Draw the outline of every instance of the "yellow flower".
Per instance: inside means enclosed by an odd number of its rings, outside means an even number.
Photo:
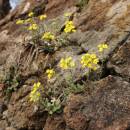
[[[47,18],[47,15],[45,13],[44,15],[40,15],[39,18],[41,20],[43,20]]]
[[[50,41],[55,39],[55,36],[50,32],[45,32],[42,37],[43,41],[44,40]]]
[[[33,88],[30,94],[30,101],[35,102],[37,102],[39,99],[41,95],[39,91],[38,93],[39,88],[41,87],[41,83],[39,81],[37,84],[36,82],[33,86]]]
[[[16,24],[23,24],[24,22],[24,20],[18,19],[16,22]]]
[[[65,13],[64,16],[67,17],[71,16],[72,13]]]
[[[95,70],[97,69],[99,60],[96,55],[97,54],[87,54],[89,53],[85,54],[81,57],[81,61],[82,67],[86,67],[90,69]]]
[[[99,52],[103,52],[105,48],[106,50],[108,47],[109,46],[105,43],[100,44],[98,46],[98,50]]]
[[[30,97],[30,101],[35,102],[39,101],[41,95],[40,92],[37,92],[34,94],[31,93]]]
[[[29,18],[25,20],[25,23],[29,23],[33,21],[31,20],[33,19]]]
[[[66,21],[65,26],[64,32],[67,33],[69,33],[76,32],[75,25],[74,27],[73,21]]]
[[[55,74],[55,73],[54,69],[47,69],[46,71],[48,79],[51,79]]]
[[[67,69],[75,66],[75,62],[73,61],[72,57],[67,57],[69,58],[62,58],[60,61],[59,66],[63,69]]]
[[[38,29],[38,25],[37,24],[33,24],[29,26],[28,29],[28,30],[32,31],[33,30],[37,30]]]
[[[33,17],[34,15],[33,11],[32,13],[31,11],[28,15],[29,17]]]

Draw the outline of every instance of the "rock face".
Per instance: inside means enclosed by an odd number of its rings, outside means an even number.
[[[69,128],[76,130],[117,130],[125,130],[129,129],[129,118],[130,114],[129,103],[130,98],[129,94],[130,88],[129,90],[130,85],[128,82],[124,81],[121,78],[117,77],[109,76],[98,82],[96,82],[92,85],[90,87],[92,93],[89,96],[85,95],[74,95],[70,96],[70,98],[68,102],[68,104],[65,108],[64,111],[66,122]]]
[[[115,75],[119,75],[123,78],[129,82],[130,80],[130,70],[129,65],[130,67],[130,63],[129,59],[130,55],[129,49],[130,51],[130,44],[129,46],[130,42],[129,39],[128,39],[125,44],[121,45],[119,49],[117,50],[116,51],[113,55],[108,63],[108,68],[112,70],[112,68],[115,72],[114,71]]]
[[[9,1],[10,0],[0,0],[0,19],[1,19],[6,16],[9,12],[11,8]]]
[[[44,127],[44,130],[130,130],[130,31],[130,8],[130,0],[90,0],[86,2],[82,2],[85,0],[25,0],[4,18],[0,22],[0,99],[0,130],[42,130]],[[101,68],[100,76],[94,81],[85,84],[86,90],[84,93],[70,94],[65,105],[62,113],[50,116],[39,106],[37,106],[29,102],[29,94],[33,83],[40,80],[44,84],[46,84],[46,79],[43,71],[51,65],[58,70],[58,75],[63,74],[59,70],[57,62],[63,57],[68,56],[72,56],[75,60],[79,61],[82,55],[87,52],[96,53],[99,57],[101,62],[106,61]],[[47,27],[57,35],[62,36],[63,24],[65,22],[64,13],[67,12],[73,13],[70,19],[75,23],[77,31],[74,33],[69,35],[67,40],[64,45],[57,49],[54,54],[48,55],[41,53],[33,61],[28,68],[26,60],[28,53],[24,48],[27,43],[23,40],[29,38],[29,35],[23,31],[21,26],[15,24],[17,18],[27,18],[27,14],[31,11],[34,11],[36,19],[41,14],[46,13],[48,17],[47,22]],[[19,67],[21,78],[22,76],[22,81],[16,91],[12,92],[12,94],[4,97],[3,92],[5,85],[2,81],[6,79],[8,75],[13,74],[12,78],[15,78],[16,74],[12,72],[12,68],[16,68]],[[74,78],[80,80],[88,70],[82,70],[81,65],[77,65],[75,69],[71,72]],[[106,50],[103,55],[97,51],[97,44],[105,42],[109,44],[109,49]],[[63,76],[58,77],[58,83],[61,83],[57,91],[61,92],[64,83],[63,78],[68,74],[64,72]],[[54,28],[50,26],[53,20],[57,24]],[[0,1],[0,6],[6,3],[5,1]],[[7,12],[1,15],[1,19],[9,11],[9,7]],[[56,81],[52,86],[56,88],[57,83]]]

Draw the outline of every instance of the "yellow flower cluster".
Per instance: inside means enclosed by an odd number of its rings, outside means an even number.
[[[30,94],[30,101],[35,102],[37,102],[39,99],[41,95],[39,91],[38,93],[39,88],[41,87],[41,83],[39,81],[37,84],[36,82],[33,86],[33,88]]]
[[[47,16],[45,13],[44,15],[40,15],[39,18],[40,20],[44,20],[48,17]]]
[[[99,60],[96,55],[97,54],[88,54],[88,53],[84,55],[81,57],[81,63],[83,67],[86,67],[93,70],[96,70],[98,66],[97,65],[99,61]]]
[[[33,30],[37,30],[38,29],[38,25],[33,23],[34,24],[31,24],[28,28],[28,30],[33,31]]]
[[[48,79],[50,79],[54,76],[55,72],[54,69],[47,69],[46,71]]]
[[[67,33],[69,33],[76,32],[76,31],[73,21],[66,21],[65,26],[64,32]]]
[[[24,20],[18,19],[16,22],[16,24],[20,25],[18,24],[23,24],[24,22]]]
[[[69,58],[62,58],[60,61],[59,65],[62,69],[66,69],[71,68],[75,66],[75,62],[73,61],[72,57],[67,57]]]
[[[33,17],[34,15],[33,11],[32,13],[31,11],[28,15],[28,17]]]
[[[99,52],[103,52],[105,48],[106,50],[108,47],[109,46],[105,43],[100,44],[98,46],[98,50]]]
[[[55,39],[55,36],[50,32],[45,32],[42,37],[43,40],[50,41]]]

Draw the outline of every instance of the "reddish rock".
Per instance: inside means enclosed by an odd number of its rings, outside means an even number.
[[[4,84],[0,84],[0,93],[4,88]]]
[[[57,115],[53,116],[49,116],[47,120],[46,119],[46,123],[44,127],[44,130],[65,130],[66,126],[65,122],[62,116],[63,115]]]
[[[76,130],[86,130],[88,126],[88,121],[85,115],[78,109],[76,108],[80,108],[85,100],[84,99],[81,95],[78,95],[74,96],[76,95],[71,95],[69,99],[71,100],[68,101],[68,105],[67,106],[69,107],[65,107],[64,112],[64,116],[66,123],[67,126],[69,126],[69,128]]]
[[[13,93],[11,99],[10,98],[10,103],[8,105],[8,115],[7,113],[6,118],[8,118],[8,121],[11,125],[11,127],[15,127],[17,129],[28,129],[30,130],[35,129],[37,130],[42,129],[44,122],[45,124],[47,113],[45,113],[43,109],[41,109],[36,105],[32,104],[29,100],[29,93],[31,88],[29,87],[31,86],[25,86],[23,87],[16,92]]]
[[[70,97],[64,111],[65,120],[68,127],[73,129],[76,130],[82,130],[80,129],[86,130],[87,127],[87,130],[125,130],[129,127],[130,119],[130,98],[129,94],[130,90],[130,83],[124,81],[120,78],[110,77],[104,79],[97,82],[90,86],[91,90],[91,94],[89,95],[80,95],[70,96]],[[120,122],[124,122],[125,123],[120,123]]]
[[[52,18],[53,18],[60,15],[64,15],[64,11],[76,5],[77,0],[48,0],[48,3],[46,7],[45,11],[51,19]]]

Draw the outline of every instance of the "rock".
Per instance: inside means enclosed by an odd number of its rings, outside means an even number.
[[[1,93],[4,88],[6,86],[4,84],[0,84],[0,91]]]
[[[0,126],[1,130],[5,130],[8,126],[8,123],[4,120],[0,120]]]
[[[10,0],[0,0],[0,19],[1,19],[6,16],[9,12],[11,8],[9,1]]]
[[[130,0],[91,0],[80,9],[76,5],[77,2],[83,2],[78,0],[47,0],[49,1],[41,0],[38,1],[34,0],[25,0],[11,12],[0,21],[0,83],[2,83],[10,73],[10,68],[14,66],[16,71],[19,70],[22,80],[21,84],[19,84],[18,88],[14,93],[13,91],[5,112],[1,105],[1,116],[3,118],[0,122],[0,128],[5,130],[6,128],[11,129],[15,128],[19,130],[24,129],[32,130],[33,129],[37,130],[41,129],[50,130],[103,130],[128,130],[130,122],[130,95],[129,97],[130,89],[130,85],[129,81],[130,75],[130,63],[129,59],[130,55],[129,35],[130,25],[130,8],[129,10]],[[105,74],[96,81],[86,85],[87,90],[82,94],[75,95],[71,94],[68,99],[62,114],[49,116],[42,108],[29,102],[29,96],[33,83],[40,80],[46,87],[46,74],[44,73],[45,69],[50,67],[55,68],[57,73],[58,73],[52,83],[52,87],[57,88],[56,93],[57,95],[62,92],[65,85],[64,78],[68,76],[71,72],[75,80],[81,80],[88,71],[88,69],[83,69],[80,63],[81,56],[87,52],[92,53],[96,53],[101,62],[106,61],[106,71],[102,65],[100,68]],[[25,51],[25,46],[29,43],[23,40],[31,37],[24,31],[22,26],[16,25],[16,19],[20,18],[25,19],[30,11],[34,11],[36,21],[39,15],[46,13],[48,17],[46,21],[48,29],[49,29],[59,36],[63,36],[64,22],[65,22],[64,15],[65,12],[70,12],[73,14],[70,18],[74,23],[76,27],[76,32],[69,35],[63,44],[61,43],[54,54],[47,54],[40,52],[34,60],[29,64],[26,62],[30,51]],[[74,60],[78,62],[73,70],[68,72],[61,71],[58,63],[62,57],[67,57],[71,56]],[[110,49],[106,49],[102,54],[98,52],[97,46],[102,42],[108,43]],[[51,27],[52,21],[58,22],[57,23],[58,28]],[[5,97],[0,96],[0,101]]]
[[[47,118],[46,123],[44,127],[44,130],[65,130],[65,125],[66,125],[62,116],[63,115],[58,115],[60,116],[48,117],[48,120]]]
[[[16,130],[16,129],[12,127],[8,127],[4,130]]]
[[[36,13],[35,14],[36,16],[42,14],[45,9],[46,2],[45,1],[47,0],[40,0],[39,2],[35,0],[30,1],[28,0],[24,0],[19,4],[21,5],[16,6],[16,8],[9,13],[5,18],[0,21],[0,26],[2,26],[6,24],[6,23],[10,23],[10,21],[15,20],[19,18],[24,18],[26,17],[27,19],[27,14],[32,11]]]
[[[111,129],[118,130],[125,130],[129,127],[130,119],[129,121],[130,111],[129,105],[130,99],[129,93],[130,91],[130,83],[127,82],[122,80],[121,78],[117,77],[108,76],[108,77],[104,79],[97,82],[90,86],[91,92],[90,90],[90,95],[71,95],[69,98],[68,103],[65,108],[64,111],[65,120],[67,125],[70,129],[79,130],[85,129],[92,130],[113,130]],[[124,122],[122,123],[119,122]]]
[[[46,112],[45,114],[44,110],[37,108],[37,111],[35,111],[35,105],[30,102],[29,99],[30,86],[25,86],[23,87],[16,92],[14,93],[13,94],[10,100],[10,103],[8,105],[8,113],[6,119],[7,117],[9,124],[10,122],[10,126],[15,128],[18,129],[35,129],[37,130],[42,129],[44,123],[46,119]]]
[[[7,106],[3,103],[5,102],[1,102],[0,105],[0,114],[2,114],[7,108]]]
[[[7,108],[7,106],[4,101],[1,100],[0,105],[0,120],[3,120],[4,118],[4,112],[6,112]]]
[[[67,0],[63,1],[59,0],[52,0],[54,1],[48,0],[48,3],[45,9],[45,11],[49,16],[50,18],[54,18],[60,15],[63,15],[64,11],[67,10],[67,9],[72,7],[75,6],[77,0],[72,0],[74,1],[70,0],[65,1]]]
[[[129,39],[124,43],[126,44],[121,45],[115,53],[113,53],[113,54],[109,61],[107,65],[108,69],[112,71],[110,72],[116,75],[119,75],[125,79],[125,80],[130,81],[130,58],[129,60],[130,54],[130,47],[129,43],[130,45],[130,41]]]

